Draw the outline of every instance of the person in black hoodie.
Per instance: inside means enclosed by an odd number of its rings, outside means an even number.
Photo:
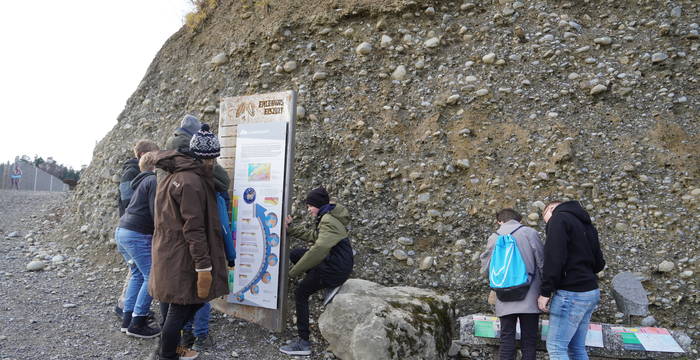
[[[130,202],[119,222],[119,226],[116,231],[116,240],[119,251],[130,266],[131,275],[124,300],[123,319],[121,327],[121,331],[131,336],[143,338],[151,338],[159,335],[160,330],[152,328],[147,323],[152,298],[148,291],[148,284],[151,267],[151,243],[154,230],[154,209],[157,184],[154,169],[156,157],[156,152],[148,152],[140,158],[139,165],[142,171],[131,183],[134,192]]]
[[[141,139],[133,146],[133,152],[135,157],[124,162],[118,190],[118,201],[119,217],[122,218],[135,190],[131,187],[131,183],[141,171],[139,168],[139,161],[143,155],[149,152],[159,150],[158,145],[153,141]],[[123,319],[123,312],[124,300],[131,274],[129,271],[125,279],[123,288],[114,310],[115,314],[121,319]],[[116,240],[116,232],[115,237]]]
[[[585,340],[591,316],[600,299],[600,291],[598,287],[596,274],[604,269],[605,263],[600,247],[597,231],[589,215],[576,200],[566,202],[554,202],[547,205],[542,213],[546,224],[546,242],[544,248],[543,280],[538,301],[539,309],[550,312],[549,329],[546,344],[548,353],[551,360],[569,359],[569,355],[575,359],[588,359],[585,346]],[[552,300],[548,309],[550,296]]]

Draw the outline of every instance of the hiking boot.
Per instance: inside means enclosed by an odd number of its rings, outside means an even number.
[[[131,323],[132,319],[132,312],[124,312],[123,315],[122,319],[122,323],[120,329],[121,332],[126,333]]]
[[[160,333],[160,329],[151,328],[146,321],[148,316],[133,316],[132,319],[131,324],[126,331],[126,334],[134,337],[143,338],[152,338],[157,337]]]
[[[210,347],[213,345],[213,341],[211,337],[210,338],[208,334],[202,334],[204,335],[197,336],[195,339],[193,344],[191,348],[196,351],[201,352],[206,350],[206,348]]]
[[[119,305],[115,305],[114,310],[115,315],[120,319],[123,319],[123,310]]]
[[[185,347],[179,346],[178,345],[176,352],[179,356],[179,360],[192,360],[197,358],[199,354],[199,353],[191,349]]]
[[[195,337],[192,331],[188,330],[182,330],[180,342],[180,346],[183,347],[188,348],[192,348],[195,341]]]
[[[322,304],[324,307],[331,302],[335,296],[340,290],[342,287],[342,285],[332,288],[326,288],[324,291],[324,300]]]
[[[281,347],[278,349],[283,353],[288,355],[299,356],[307,356],[311,354],[311,344],[309,341],[302,339],[296,339],[289,342],[288,344]]]

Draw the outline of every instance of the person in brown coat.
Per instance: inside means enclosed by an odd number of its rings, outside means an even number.
[[[192,350],[178,347],[180,340],[180,332],[185,323],[193,318],[194,314],[204,303],[228,293],[227,266],[218,216],[213,177],[213,168],[220,149],[218,140],[209,130],[208,125],[204,124],[191,140],[190,152],[166,151],[160,152],[155,165],[169,174],[159,181],[156,196],[155,230],[152,247],[152,267],[149,285],[149,291],[153,297],[161,302],[161,312],[163,319],[160,348],[158,353],[159,359],[195,359],[198,354]]]

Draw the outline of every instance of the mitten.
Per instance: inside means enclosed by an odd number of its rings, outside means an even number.
[[[212,282],[212,278],[211,271],[197,271],[197,296],[203,299],[208,297],[210,290]]]

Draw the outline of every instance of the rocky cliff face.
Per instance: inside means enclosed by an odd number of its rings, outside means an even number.
[[[105,254],[117,219],[115,180],[132,144],[141,137],[163,142],[187,112],[196,113],[216,128],[220,97],[293,89],[299,96],[295,193],[302,194],[317,183],[326,185],[338,201],[353,209],[352,238],[358,251],[356,276],[388,285],[403,284],[433,288],[451,295],[461,313],[486,311],[486,283],[478,274],[478,254],[496,225],[492,214],[501,207],[513,207],[522,212],[533,227],[544,230],[538,211],[551,199],[579,199],[596,220],[608,264],[601,281],[605,296],[596,319],[607,322],[621,321],[608,290],[611,277],[621,270],[638,272],[650,292],[651,310],[661,326],[678,327],[700,340],[700,293],[698,286],[700,185],[698,80],[700,3],[693,1],[470,1],[337,0],[223,1],[195,31],[184,28],[166,42],[118,119],[118,124],[97,146],[70,205],[76,215],[63,225],[85,230],[77,243],[95,254]],[[297,206],[296,216],[303,216],[303,206]]]

